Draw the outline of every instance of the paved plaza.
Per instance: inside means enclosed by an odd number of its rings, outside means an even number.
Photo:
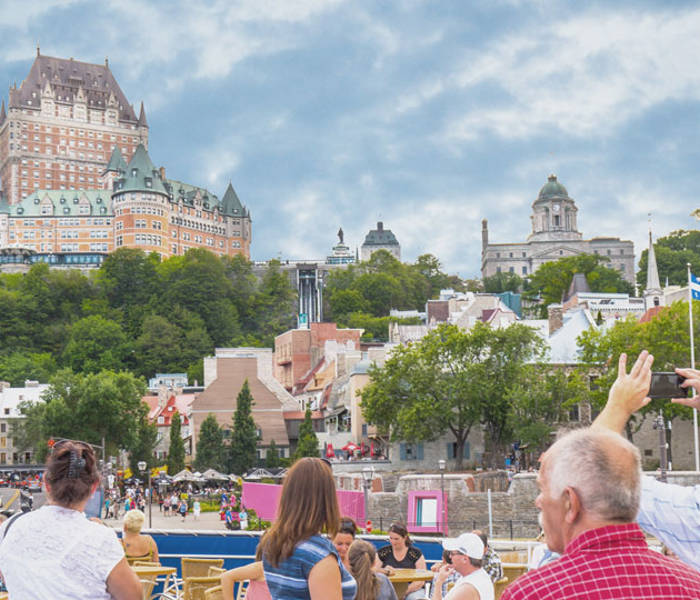
[[[199,517],[196,521],[192,513],[188,513],[184,522],[179,515],[174,515],[164,516],[159,510],[159,506],[154,504],[152,512],[152,529],[167,530],[205,530],[226,531],[224,521],[220,520],[219,512],[202,512]],[[119,519],[105,519],[104,522],[108,525],[113,527],[120,528],[123,521],[123,513],[120,513]],[[149,521],[148,506],[145,511],[146,518],[144,530],[149,529],[148,525]]]

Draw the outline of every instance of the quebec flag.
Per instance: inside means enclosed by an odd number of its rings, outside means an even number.
[[[691,280],[690,283],[690,287],[692,295],[693,300],[700,300],[700,280],[695,275],[691,274],[690,276]]]

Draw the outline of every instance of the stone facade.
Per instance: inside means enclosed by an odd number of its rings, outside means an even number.
[[[566,257],[582,254],[596,254],[609,258],[608,266],[619,271],[627,281],[634,284],[634,247],[632,242],[612,237],[598,237],[587,240],[582,239],[582,235],[577,229],[577,207],[564,186],[558,182],[555,175],[550,175],[548,182],[542,188],[532,206],[532,232],[524,243],[489,244],[488,225],[487,220],[482,220],[482,277],[492,276],[499,272],[512,272],[521,277],[528,277],[543,264]]]
[[[401,261],[401,249],[400,245],[392,231],[384,228],[383,222],[377,222],[377,228],[369,231],[360,249],[360,257],[362,261],[366,261],[370,259],[371,255],[378,250],[383,249],[391,253],[397,260]]]

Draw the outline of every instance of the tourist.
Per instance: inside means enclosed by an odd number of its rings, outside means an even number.
[[[245,600],[271,600],[271,596],[265,579],[262,560],[261,559],[261,546],[259,543],[256,553],[255,562],[227,571],[221,576],[222,594],[224,600],[234,600],[234,586],[235,582],[239,582],[250,581],[245,591]]]
[[[503,578],[503,571],[501,559],[495,551],[488,544],[488,536],[480,530],[474,530],[472,533],[476,534],[481,540],[485,548],[482,567],[490,577],[493,583]]]
[[[541,512],[541,519],[549,548],[562,554],[558,560],[519,576],[504,592],[501,600],[564,600],[583,598],[594,600],[670,599],[700,599],[700,573],[649,548],[644,533],[635,521],[640,501],[641,475],[639,450],[620,435],[601,429],[580,429],[569,433],[555,442],[543,456],[537,482],[540,492],[534,504]]]
[[[441,562],[436,562],[431,566],[430,570],[434,572],[435,574],[431,583],[430,590],[430,599],[434,598],[437,584],[437,575],[441,568],[446,565],[452,565],[449,551],[443,549],[442,558]],[[459,579],[460,575],[454,568],[447,577],[447,578],[442,581],[442,587],[441,585],[443,599],[447,594],[449,585],[455,583]]]
[[[375,568],[381,565],[374,546],[369,542],[362,540],[355,540],[347,551],[350,567],[350,571],[357,583],[357,591],[356,600],[398,600],[394,588],[385,574],[376,572]]]
[[[389,537],[390,545],[379,548],[378,553],[383,567],[415,569],[427,569],[426,562],[420,550],[412,544],[406,527],[401,523],[395,522],[389,526]],[[409,584],[405,600],[420,600],[425,598],[424,587],[424,581],[416,581]]]
[[[320,458],[305,457],[297,460],[287,473],[281,492],[276,519],[261,541],[265,578],[273,598],[317,600],[351,600],[356,594],[356,583],[341,561],[331,541],[320,535],[324,529],[332,539],[337,531],[340,519],[335,484],[330,466]]]
[[[122,543],[127,558],[132,562],[135,560],[141,560],[151,562],[159,562],[158,548],[154,539],[149,535],[140,533],[145,521],[145,515],[141,510],[135,509],[128,512],[124,517]]]
[[[93,600],[97,599],[138,600],[142,599],[142,588],[137,576],[128,565],[121,545],[113,530],[86,518],[83,509],[99,484],[99,479],[94,452],[90,446],[82,442],[64,440],[56,443],[48,459],[44,481],[47,503],[39,509],[6,521],[0,529],[0,568],[11,598],[18,600]]]
[[[640,510],[637,516],[638,523],[647,532],[655,536],[671,549],[683,561],[700,571],[700,486],[683,486],[661,482],[650,476],[643,476],[642,482]],[[626,365],[627,358],[624,353],[620,355],[618,366],[618,376],[609,393],[608,402],[593,424],[593,428],[605,428],[621,434],[631,415],[649,402],[648,396],[651,378],[651,368],[654,358],[643,350],[628,375]],[[673,399],[673,402],[699,409],[700,403],[700,371],[689,369],[676,369],[676,373],[686,378],[683,387],[692,387],[696,392],[696,397]]]
[[[193,502],[193,517],[195,521],[197,520],[200,515],[201,511],[201,505],[199,499],[195,498]]]
[[[178,507],[178,511],[180,515],[182,518],[182,522],[185,522],[188,509],[187,502],[185,499],[180,499]]]
[[[450,554],[451,565],[445,565],[440,568],[437,576],[433,600],[494,600],[495,595],[493,583],[488,573],[482,568],[485,549],[484,545],[480,537],[473,533],[464,533],[458,537],[445,539],[442,545]],[[456,581],[453,588],[445,596],[443,586],[449,576],[453,572],[457,572],[460,576]]]
[[[357,529],[356,523],[350,517],[343,517],[340,522],[339,528],[333,539],[333,544],[335,547],[339,557],[346,568],[346,569],[350,570],[350,566],[348,556],[348,551],[352,543],[354,542]]]

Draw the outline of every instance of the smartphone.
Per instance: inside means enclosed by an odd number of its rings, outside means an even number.
[[[98,486],[93,494],[89,498],[84,510],[86,517],[90,518],[94,517],[99,518],[103,517],[101,509],[104,504],[104,493],[102,487]]]
[[[688,390],[680,386],[686,379],[674,372],[653,372],[651,382],[649,393],[649,397],[653,399],[661,399],[682,398],[688,396]]]

